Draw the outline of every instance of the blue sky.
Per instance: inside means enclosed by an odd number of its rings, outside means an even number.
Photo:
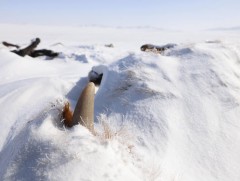
[[[151,0],[153,1],[147,0],[0,0],[0,23],[17,23],[40,24],[69,25],[90,25],[94,24],[98,25],[115,26],[151,26],[160,27],[166,29],[203,29],[223,27],[229,27],[240,26],[240,0]]]

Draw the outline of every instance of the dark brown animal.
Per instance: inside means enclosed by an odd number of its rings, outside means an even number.
[[[162,54],[165,50],[172,48],[176,46],[176,44],[168,44],[161,46],[154,45],[150,44],[146,44],[142,45],[140,49],[142,50],[140,51],[149,51],[158,53]]]
[[[19,47],[20,49],[20,46],[6,42],[2,42],[3,45],[7,47],[14,47],[18,49]]]
[[[23,57],[27,55],[29,55],[30,57],[31,54],[38,45],[40,43],[40,39],[38,38],[36,38],[35,41],[33,41],[30,45],[23,49],[11,51],[14,53],[18,54],[18,55]]]
[[[114,48],[114,45],[112,44],[106,44],[105,47],[112,48]]]
[[[40,39],[38,38],[36,38],[30,45],[25,48],[17,50],[13,50],[12,52],[18,55],[23,57],[27,55],[33,57],[33,58],[41,56],[47,56],[53,58],[57,57],[60,54],[56,52],[54,52],[51,50],[43,49],[39,50],[35,50],[39,43],[40,43]],[[11,44],[6,42],[2,42],[3,44],[4,45],[8,47],[10,46],[18,48],[20,47],[17,45]]]
[[[47,56],[53,58],[58,56],[60,54],[52,51],[53,50],[42,49],[40,50],[36,50],[32,51],[30,55],[29,56],[33,57],[33,58],[41,56]]]

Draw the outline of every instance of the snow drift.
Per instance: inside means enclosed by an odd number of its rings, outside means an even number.
[[[240,86],[240,43],[232,41],[227,42],[215,41],[194,43],[181,43],[174,48],[166,51],[164,55],[141,52],[134,45],[130,52],[125,46],[119,45],[112,49],[107,48],[100,44],[89,45],[87,44],[52,46],[53,42],[47,45],[57,51],[61,51],[63,55],[52,61],[41,59],[23,58],[13,54],[3,48],[0,49],[0,113],[1,117],[0,160],[0,180],[167,180],[212,180],[226,180],[238,181],[240,177],[239,169],[240,165],[240,129],[239,125],[240,109],[240,98],[239,94]],[[73,109],[79,96],[87,81],[87,75],[92,68],[97,71],[103,72],[103,78],[95,97],[95,125],[98,133],[94,136],[85,128],[79,125],[69,129],[65,129],[60,119],[60,113],[65,101],[69,100]],[[106,131],[110,133],[110,137],[103,136]]]

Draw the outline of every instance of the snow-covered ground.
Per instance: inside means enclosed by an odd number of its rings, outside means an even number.
[[[82,180],[86,181],[107,180],[119,180],[200,181],[204,180],[211,181],[240,181],[240,127],[239,123],[240,111],[240,38],[239,32],[229,31],[203,31],[195,33],[188,32],[162,31],[158,29],[144,28],[139,29],[135,28],[83,27],[55,27],[24,25],[1,25],[0,34],[0,40],[26,46],[32,38],[40,37],[42,41],[38,48],[46,48],[61,52],[60,56],[53,60],[42,58],[20,57],[10,52],[9,49],[0,45],[0,152],[0,180]],[[88,80],[87,75],[93,69],[104,73],[102,82],[95,96],[95,126],[98,134],[94,136],[85,128],[79,125],[69,129],[63,127],[60,118],[61,110],[65,101],[70,101],[72,111],[80,94]],[[179,45],[161,55],[140,51],[140,46],[145,43],[150,43],[160,45],[167,43],[175,43]],[[111,135],[109,139],[104,136],[104,127]],[[103,45],[113,43],[114,48],[108,48]]]

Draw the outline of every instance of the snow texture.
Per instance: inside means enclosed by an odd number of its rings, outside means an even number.
[[[49,60],[45,57],[40,58],[20,57],[10,52],[8,48],[0,46],[0,113],[1,117],[0,132],[0,180],[81,180],[85,181],[106,180],[120,180],[203,181],[240,181],[240,128],[239,124],[240,110],[240,43],[237,39],[238,35],[227,35],[228,32],[206,32],[201,37],[196,37],[194,33],[188,35],[178,32],[163,32],[158,30],[126,29],[103,28],[99,27],[74,27],[70,28],[48,27],[39,27],[33,26],[24,33],[22,25],[2,25],[0,32],[0,39],[25,46],[28,40],[37,36],[42,37],[41,47],[48,48],[61,53],[55,60]],[[94,135],[80,125],[67,129],[62,125],[60,113],[65,101],[70,101],[72,111],[80,94],[88,80],[88,73],[92,70],[103,75],[102,82],[95,96],[95,122],[96,134]],[[174,41],[174,36],[178,45],[172,49],[167,50],[163,55],[140,51],[140,46],[145,43],[162,44]],[[108,43],[114,43],[114,48],[104,47]],[[104,136],[107,130],[109,137]]]

